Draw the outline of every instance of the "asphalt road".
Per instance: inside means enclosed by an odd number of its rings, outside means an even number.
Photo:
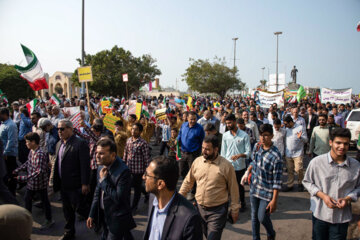
[[[291,192],[280,192],[277,211],[271,216],[278,240],[284,239],[295,240],[311,239],[311,232],[312,228],[309,196],[308,192],[297,192],[296,188]],[[55,200],[59,197],[55,195],[51,200],[53,215],[56,224],[50,229],[46,230],[39,230],[39,223],[44,222],[44,215],[41,209],[33,206],[33,217],[34,219],[32,240],[52,240],[57,239],[62,235],[63,231],[64,221],[61,202]],[[246,190],[246,200],[248,208],[244,213],[240,213],[238,221],[234,224],[227,223],[222,236],[222,239],[230,240],[235,239],[244,239],[242,240],[252,239],[249,194],[247,185]],[[142,239],[143,234],[147,224],[148,204],[145,204],[142,197],[139,203],[138,213],[134,216],[137,226],[132,232],[136,239]],[[100,238],[93,231],[86,228],[85,221],[76,221],[76,239],[83,240],[96,239]],[[266,239],[266,230],[261,225],[261,235],[262,239]],[[25,191],[23,190],[18,193],[18,199],[21,200]],[[153,154],[158,153],[159,149],[153,146]],[[349,155],[354,156],[355,151],[351,151]],[[283,179],[286,180],[286,172]],[[304,162],[307,165],[308,160]]]

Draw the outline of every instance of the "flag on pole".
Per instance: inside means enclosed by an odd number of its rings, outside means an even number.
[[[142,114],[147,118],[151,117],[150,116],[149,112],[148,111],[148,107],[146,101],[143,101],[142,108]]]
[[[302,85],[301,85],[297,92],[297,100],[299,104],[300,102],[300,100],[306,96],[306,93]]]
[[[33,113],[37,104],[38,100],[37,99],[33,99],[33,100],[26,104],[26,106],[28,110],[29,114]]]
[[[56,95],[57,94],[53,94],[50,99],[50,102],[55,105],[60,105],[61,101],[60,100]]]
[[[320,103],[319,92],[316,92],[316,103]]]
[[[47,84],[45,76],[40,64],[35,54],[29,49],[23,45],[21,44],[22,49],[26,58],[26,60],[28,64],[26,67],[22,67],[17,65],[14,66],[17,71],[21,73],[20,77],[27,81],[30,86],[34,91],[38,91],[44,89],[48,89],[48,84]]]
[[[357,31],[360,32],[360,20],[357,25]]]
[[[179,144],[179,142],[177,142],[176,149],[176,159],[177,161],[181,160],[181,152]]]
[[[2,91],[0,88],[0,97],[3,102],[7,105],[8,105],[8,100],[6,96]]]
[[[71,116],[70,116],[69,120],[73,123],[73,127],[79,130],[80,130],[81,124],[81,112],[79,111],[75,113]]]
[[[152,91],[152,82],[150,80],[149,85],[149,91]]]

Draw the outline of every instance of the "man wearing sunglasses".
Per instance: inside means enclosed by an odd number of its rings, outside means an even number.
[[[89,184],[90,172],[90,160],[88,143],[73,134],[73,126],[71,120],[63,119],[59,121],[57,129],[60,139],[56,146],[56,158],[54,170],[54,191],[60,191],[63,204],[63,210],[66,223],[65,228],[65,232],[61,239],[66,240],[73,239],[75,235],[75,212],[82,210],[81,203],[83,199],[83,195],[87,195],[90,190]],[[88,212],[82,214],[88,214]]]

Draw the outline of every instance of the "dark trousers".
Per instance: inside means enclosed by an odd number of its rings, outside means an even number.
[[[0,201],[4,204],[12,204],[19,205],[19,204],[17,200],[14,195],[10,192],[8,188],[5,184],[2,178],[0,178]]]
[[[14,156],[7,156],[5,161],[7,170],[7,174],[5,183],[6,183],[8,188],[11,193],[15,196],[16,192],[16,188],[17,184],[16,180],[12,177],[12,172],[17,168],[16,157]]]
[[[244,170],[235,171],[236,175],[237,182],[239,187],[240,201],[242,206],[246,205],[245,204],[245,190],[243,185],[242,187],[241,183],[240,185],[241,179],[246,171],[246,169],[242,169]]]
[[[29,153],[30,150],[28,149],[26,145],[26,141],[24,140],[19,140],[18,145],[18,154],[19,160],[21,163],[25,163],[27,161]]]
[[[52,215],[50,203],[48,198],[48,194],[47,189],[37,190],[32,190],[26,189],[25,195],[24,198],[25,204],[25,208],[30,212],[32,212],[32,203],[33,197],[36,193],[40,197],[45,214],[46,219],[50,221],[51,219],[52,221]]]
[[[226,224],[228,211],[228,202],[227,202],[223,204],[215,207],[209,207],[209,208],[198,205],[198,209],[201,216],[202,228],[203,232],[208,240],[220,240],[224,228]]]
[[[189,153],[185,152],[181,152],[181,160],[179,161],[179,165],[180,177],[181,175],[184,180],[193,162],[196,158],[200,156],[201,152],[201,146],[197,151]],[[191,192],[194,194],[196,193],[196,182]]]
[[[167,144],[167,142],[162,141],[160,145],[160,155],[163,155],[165,151],[165,149],[169,150],[169,148]]]
[[[132,209],[137,209],[138,203],[140,199],[142,193],[146,196],[148,196],[148,193],[146,193],[145,188],[142,184],[143,180],[142,179],[143,174],[136,174],[132,173],[132,186],[134,189],[134,195],[132,203]]]
[[[251,207],[251,211],[252,229],[253,240],[260,240],[260,223],[264,226],[267,232],[267,235],[271,237],[275,236],[275,232],[270,218],[270,214],[266,211],[266,208],[269,203],[269,202],[254,196],[250,196]]]
[[[132,235],[130,230],[125,231],[119,234],[114,234],[110,232],[106,223],[104,215],[104,212],[101,208],[99,212],[100,214],[101,223],[103,227],[103,232],[101,238],[101,240],[132,240],[134,239]]]
[[[65,219],[65,232],[67,232],[71,234],[75,234],[75,214],[79,207],[80,206],[82,197],[81,188],[74,190],[61,190],[61,196],[63,204],[63,211]]]
[[[313,228],[313,240],[341,240],[346,239],[347,235],[348,225],[348,223],[334,224],[323,221],[312,216]]]

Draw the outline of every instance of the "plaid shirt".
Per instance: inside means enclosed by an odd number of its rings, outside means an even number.
[[[96,151],[97,143],[100,138],[101,137],[96,136],[90,128],[86,125],[83,127],[86,132],[89,135],[84,134],[77,129],[75,128],[73,129],[75,134],[76,134],[80,137],[86,140],[88,143],[90,151],[90,157],[91,161],[90,162],[90,166],[91,170],[96,170],[98,167],[96,163]]]
[[[281,154],[277,148],[273,144],[269,150],[264,150],[262,146],[258,142],[254,147],[252,155],[252,160],[251,164],[252,168],[252,172],[250,188],[250,193],[254,196],[267,201],[271,201],[273,196],[273,189],[281,189],[282,179],[282,159]]]
[[[35,151],[32,150],[29,152],[28,159],[25,163],[15,170],[14,171],[15,175],[21,171],[26,170],[28,175],[18,176],[18,182],[27,182],[27,189],[32,190],[39,190],[46,189],[48,186],[49,169],[48,164],[48,155],[42,151],[39,146]]]
[[[131,173],[138,174],[143,174],[145,171],[150,162],[150,157],[149,146],[147,142],[143,139],[140,137],[134,140],[131,136],[127,141],[124,153],[124,155],[123,159],[128,166],[131,172]]]

